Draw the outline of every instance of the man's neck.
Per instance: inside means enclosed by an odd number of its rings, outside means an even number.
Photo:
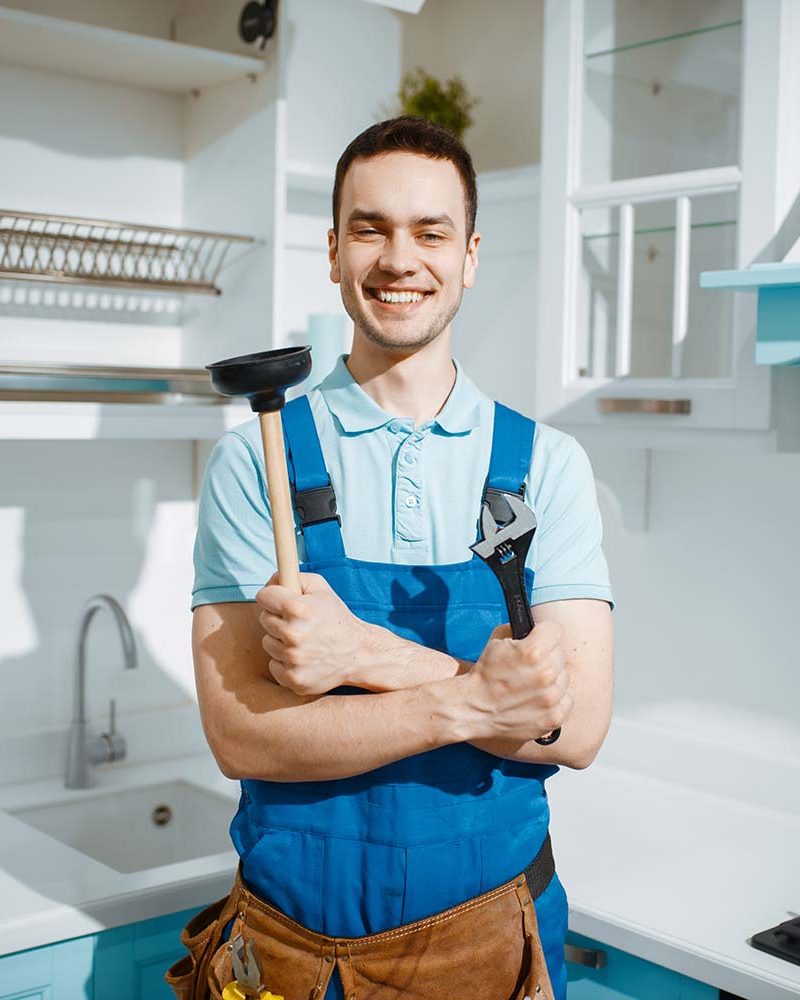
[[[405,355],[386,351],[356,333],[346,364],[353,378],[380,407],[394,416],[411,418],[416,428],[434,418],[444,406],[455,384],[456,372],[450,350],[450,336],[448,330],[430,344],[413,354]]]

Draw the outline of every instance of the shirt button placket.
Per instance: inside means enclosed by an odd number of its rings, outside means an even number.
[[[405,541],[418,542],[424,539],[421,499],[422,480],[419,471],[419,463],[422,434],[411,432],[400,446],[398,453],[395,512],[398,536]]]

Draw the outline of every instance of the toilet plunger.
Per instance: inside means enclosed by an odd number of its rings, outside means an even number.
[[[212,385],[216,391],[225,396],[247,396],[252,408],[259,416],[273,526],[279,583],[297,594],[302,594],[294,523],[280,411],[285,403],[285,391],[305,380],[312,370],[311,349],[308,345],[261,352],[230,358],[205,366],[210,371]]]

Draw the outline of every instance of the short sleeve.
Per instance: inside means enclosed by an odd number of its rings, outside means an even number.
[[[538,424],[529,481],[534,484],[533,507],[538,523],[528,563],[535,571],[532,604],[579,598],[593,598],[607,601],[613,610],[615,604],[611,590],[608,567],[602,548],[602,525],[592,467],[586,452],[575,437]]]
[[[248,441],[235,430],[229,430],[217,441],[206,463],[198,505],[198,524],[193,553],[194,575],[191,609],[201,604],[252,600],[277,569],[271,516],[262,467]]]

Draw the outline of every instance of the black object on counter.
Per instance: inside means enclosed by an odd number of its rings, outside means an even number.
[[[794,963],[800,966],[800,917],[796,917],[752,936],[749,943],[755,948]]]

